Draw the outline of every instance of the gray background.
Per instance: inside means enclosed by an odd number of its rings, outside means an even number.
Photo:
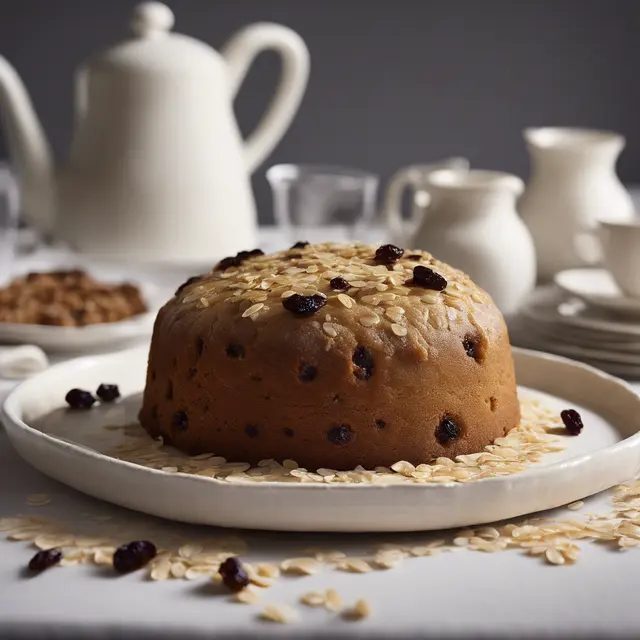
[[[271,196],[263,174],[267,165],[281,161],[337,163],[373,170],[386,179],[400,165],[456,154],[467,156],[475,166],[512,171],[526,177],[528,165],[520,134],[522,127],[534,125],[573,125],[615,129],[627,135],[628,146],[619,163],[619,173],[626,182],[640,182],[640,0],[173,0],[169,3],[177,15],[176,29],[219,47],[236,28],[253,21],[266,20],[284,23],[299,32],[309,45],[313,63],[309,88],[297,118],[278,149],[254,175],[254,187],[263,222],[271,219]],[[89,54],[115,42],[125,35],[133,1],[121,0],[0,0],[0,52],[14,64],[28,87],[58,157],[63,157],[69,143],[71,126],[72,70]],[[236,102],[241,129],[248,132],[258,119],[274,85],[278,67],[276,54],[264,54],[257,60]],[[0,135],[0,158],[8,154]]]

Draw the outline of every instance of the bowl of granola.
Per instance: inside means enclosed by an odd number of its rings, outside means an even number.
[[[16,277],[0,289],[0,343],[32,343],[50,351],[79,351],[90,349],[110,348],[146,337],[150,334],[158,304],[156,290],[148,284],[110,277],[102,279],[82,269],[64,269],[48,271],[35,271]]]

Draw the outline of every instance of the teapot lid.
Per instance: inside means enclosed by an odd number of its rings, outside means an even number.
[[[170,33],[175,21],[174,15],[169,7],[159,2],[144,2],[135,7],[130,25],[134,38],[121,43],[91,59],[87,66],[91,70],[103,70],[121,71],[129,73],[196,72],[204,67],[208,71],[218,59],[218,54],[212,47],[198,40],[182,34]]]

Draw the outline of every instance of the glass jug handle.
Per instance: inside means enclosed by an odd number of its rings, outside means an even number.
[[[255,57],[264,50],[273,49],[279,53],[282,59],[282,72],[275,94],[256,128],[245,141],[245,154],[247,169],[250,173],[267,157],[282,137],[297,111],[306,88],[309,74],[309,52],[302,38],[292,30],[280,25],[269,23],[258,23],[244,28],[234,35],[222,49],[221,53],[227,62],[231,95],[235,96]]]

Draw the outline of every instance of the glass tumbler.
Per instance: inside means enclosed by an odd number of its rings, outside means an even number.
[[[19,206],[19,192],[16,178],[8,165],[0,163],[0,280],[4,281],[9,278],[15,255],[17,241]]]
[[[273,192],[274,215],[276,222],[285,233],[290,244],[300,241],[314,242],[350,242],[361,239],[375,216],[379,179],[376,175],[360,170],[337,166],[306,164],[302,165],[280,164],[269,168],[265,174]]]

